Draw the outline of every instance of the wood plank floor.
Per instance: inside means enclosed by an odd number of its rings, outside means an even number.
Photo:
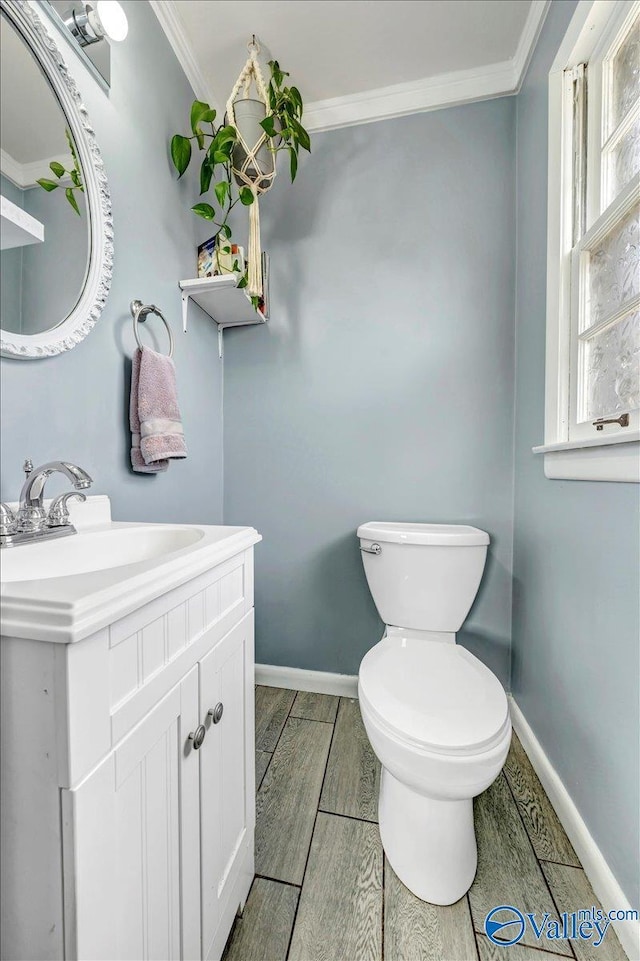
[[[378,961],[382,952],[382,911],[383,855],[379,832],[376,825],[370,822],[318,813],[289,956],[290,961],[309,961],[313,959],[357,959],[361,961]]]
[[[528,930],[523,941],[507,948],[495,946],[484,934],[484,919],[490,909],[504,903],[552,917],[599,904],[563,829],[515,734],[503,775],[474,804],[479,860],[477,874],[469,893],[456,904],[445,907],[422,903],[402,884],[383,855],[377,823],[377,801],[380,767],[367,739],[356,700],[258,686],[256,690],[256,876],[242,917],[237,919],[225,950],[224,961],[503,961],[560,961],[564,957],[580,961],[623,961],[626,957],[611,927],[602,945],[595,949],[589,942],[536,940]]]
[[[297,693],[291,711],[292,716],[331,723],[335,721],[340,699],[339,697],[324,695],[302,691]]]
[[[369,743],[361,717],[357,699],[341,699],[335,726],[335,732],[320,801],[320,809],[326,812],[373,821],[377,821],[380,765]]]
[[[286,722],[276,750],[267,770],[257,795],[256,810],[256,842],[255,858],[257,874],[298,885],[302,883],[314,826],[332,732],[332,724],[291,717]]]

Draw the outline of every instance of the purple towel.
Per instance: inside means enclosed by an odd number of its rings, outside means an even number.
[[[132,436],[131,459],[134,471],[152,473],[166,471],[170,459],[181,459],[187,456],[176,390],[175,366],[171,358],[145,347],[136,350],[133,359],[130,408],[130,424]]]

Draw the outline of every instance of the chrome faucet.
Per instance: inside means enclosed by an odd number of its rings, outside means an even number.
[[[38,539],[58,537],[76,533],[75,528],[69,523],[68,500],[74,496],[86,501],[85,495],[77,492],[87,489],[92,485],[92,479],[86,471],[70,462],[58,461],[49,462],[34,469],[31,460],[26,460],[24,466],[26,477],[20,496],[19,508],[15,517],[7,506],[3,504],[0,513],[0,547],[15,546],[21,543]],[[56,497],[52,503],[48,515],[44,507],[44,490],[47,479],[54,473],[61,473],[69,479],[75,489]]]

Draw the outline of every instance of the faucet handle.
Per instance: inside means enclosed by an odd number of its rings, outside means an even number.
[[[48,527],[60,527],[69,525],[69,512],[67,506],[68,501],[72,498],[77,498],[82,502],[86,501],[86,496],[82,493],[75,491],[71,491],[62,494],[55,498],[50,507],[47,522]]]
[[[33,463],[30,458],[26,458],[23,464],[23,470],[27,479],[33,470]]]
[[[15,533],[17,529],[16,515],[3,501],[0,505],[0,535],[6,536]]]

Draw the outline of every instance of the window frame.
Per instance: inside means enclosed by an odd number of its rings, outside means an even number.
[[[570,421],[576,401],[572,399],[570,373],[577,349],[576,339],[571,337],[572,273],[574,207],[573,200],[573,77],[570,71],[585,63],[591,64],[588,108],[591,118],[596,107],[599,115],[601,66],[612,39],[637,9],[639,0],[580,0],[549,74],[549,116],[547,267],[547,318],[545,372],[545,423],[544,444],[532,450],[544,455],[545,476],[556,479],[640,482],[640,431],[633,426],[622,430],[614,425],[590,436],[577,437],[570,434]],[[587,144],[592,164],[587,183],[587,209],[591,224],[595,208],[599,209],[603,178],[600,171],[601,127],[592,122],[588,125]],[[587,229],[579,244],[601,235],[601,225],[593,233]],[[623,192],[622,201],[628,203],[634,185]],[[610,208],[620,207],[620,197]]]

